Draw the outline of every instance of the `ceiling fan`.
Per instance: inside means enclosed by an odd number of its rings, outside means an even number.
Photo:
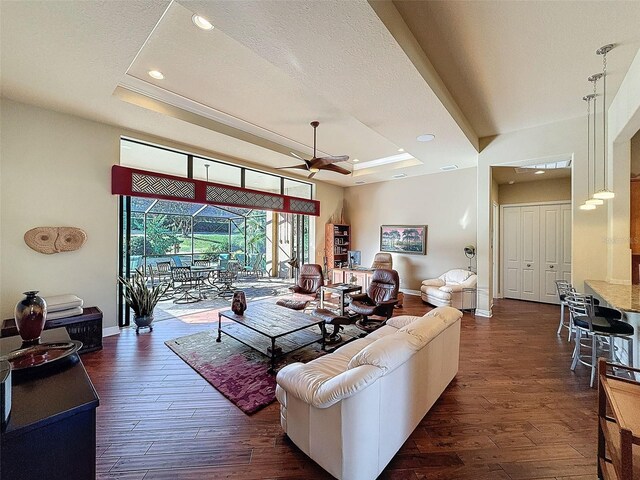
[[[279,169],[286,169],[293,168],[306,170],[310,172],[309,178],[312,178],[315,174],[321,170],[331,171],[345,175],[350,175],[351,171],[334,164],[336,163],[346,161],[350,158],[346,155],[338,156],[316,157],[316,138],[317,128],[319,125],[319,121],[314,121],[310,123],[314,130],[314,147],[313,158],[309,160],[303,158],[292,152],[292,155],[304,162],[304,164],[276,168]]]

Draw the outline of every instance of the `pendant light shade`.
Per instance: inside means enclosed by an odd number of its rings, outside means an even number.
[[[596,199],[605,200],[611,199],[615,197],[615,193],[605,188],[605,189],[599,191],[595,193],[594,193],[593,197]]]
[[[596,205],[590,204],[584,203],[586,204],[580,205],[579,209],[582,210],[594,210],[596,209]]]
[[[593,205],[597,206],[605,204],[603,203],[605,202],[601,199],[599,199],[594,197],[585,201],[585,204]]]

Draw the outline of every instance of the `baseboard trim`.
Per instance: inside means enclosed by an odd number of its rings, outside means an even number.
[[[401,292],[408,295],[419,296],[421,295],[421,292],[418,290],[404,289],[400,289]]]
[[[120,329],[117,325],[112,327],[107,327],[103,328],[103,337],[106,337],[120,334]]]
[[[475,311],[475,315],[478,316],[487,318],[491,318],[492,316],[492,314],[491,310],[486,310],[476,309]]]

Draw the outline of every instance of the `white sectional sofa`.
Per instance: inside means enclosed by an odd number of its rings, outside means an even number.
[[[461,311],[451,307],[438,307],[422,317],[400,316],[389,319],[387,324],[364,338],[356,340],[327,355],[305,364],[297,363],[286,366],[278,373],[276,395],[281,406],[281,424],[288,437],[303,451],[333,476],[342,480],[373,480],[380,474],[458,372]]]

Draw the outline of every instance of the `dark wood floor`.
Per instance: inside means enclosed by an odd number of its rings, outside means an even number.
[[[555,334],[560,309],[554,306],[504,300],[496,304],[491,320],[465,314],[462,327],[460,372],[380,477],[388,479],[462,479],[485,480],[566,479],[579,480],[596,478],[595,460],[596,436],[595,391],[589,388],[586,368],[580,366],[575,374],[569,370],[571,351],[564,332],[561,340]],[[177,319],[159,322],[153,332],[137,336],[129,328],[117,336],[105,338],[104,350],[83,356],[83,360],[100,396],[102,405],[98,408],[98,477],[130,480],[273,479],[319,479],[332,478],[299,451],[282,433],[279,423],[277,402],[251,417],[244,415],[165,346],[165,340],[213,327],[206,323],[185,323]],[[416,297],[407,296],[403,313],[422,314],[429,309]]]

